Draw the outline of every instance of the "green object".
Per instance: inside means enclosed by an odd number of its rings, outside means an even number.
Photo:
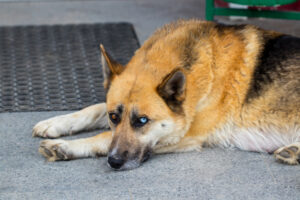
[[[242,4],[240,5],[257,6],[274,6],[290,4],[295,2],[298,0],[223,0],[223,1],[231,3]]]
[[[284,11],[262,10],[241,9],[233,8],[218,8],[214,6],[214,0],[206,0],[206,20],[210,21],[214,20],[214,16],[216,15],[225,16],[241,16],[254,17],[275,18],[283,19],[296,20],[300,20],[300,12],[292,11]],[[230,2],[234,3],[241,2],[240,4],[252,6],[257,5],[255,6],[262,5],[262,4],[252,4],[254,3],[261,3],[265,2],[264,4],[270,6],[270,2],[276,3],[271,6],[287,4],[292,3],[297,1],[295,0],[242,0],[225,0],[226,2]],[[246,4],[246,2],[250,2],[251,4]]]

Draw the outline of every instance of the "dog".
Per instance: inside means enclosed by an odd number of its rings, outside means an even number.
[[[195,20],[181,20],[164,26],[156,31],[138,50],[126,66],[117,63],[100,44],[105,89],[107,93],[106,102],[91,106],[75,113],[59,116],[37,123],[33,129],[33,136],[55,138],[97,128],[111,129],[93,137],[73,140],[47,139],[40,143],[39,152],[50,161],[66,160],[97,156],[107,156],[108,166],[116,170],[126,170],[138,167],[154,154],[178,152],[197,151],[206,146],[233,147],[247,151],[274,153],[276,160],[286,164],[295,165],[300,163],[300,38],[261,29],[251,25],[227,25]]]

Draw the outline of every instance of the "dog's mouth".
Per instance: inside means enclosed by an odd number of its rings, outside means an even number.
[[[144,151],[142,156],[134,157],[136,158],[126,159],[127,160],[118,157],[116,156],[108,156],[107,164],[111,169],[119,171],[126,170],[130,170],[138,167],[143,163],[150,159],[150,158],[152,155],[152,151],[148,148],[147,147]]]
[[[143,157],[141,161],[142,163],[145,162],[150,159],[151,155],[152,155],[152,151],[149,149],[147,149],[144,153]]]

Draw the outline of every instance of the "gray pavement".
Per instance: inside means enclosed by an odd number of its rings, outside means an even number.
[[[29,112],[25,113],[0,113],[0,199],[133,199],[271,199],[300,199],[300,166],[288,166],[274,162],[273,155],[245,152],[237,150],[214,148],[207,148],[200,152],[161,155],[155,156],[139,168],[129,171],[115,172],[106,167],[106,158],[92,158],[63,162],[47,163],[37,151],[39,143],[42,139],[31,137],[31,130],[34,124],[41,120],[60,114],[69,112]],[[205,1],[197,0],[109,0],[90,1],[70,0],[57,1],[55,0],[11,1],[0,0],[0,25],[55,24],[78,23],[111,22],[127,21],[134,24],[141,43],[158,27],[165,23],[181,18],[197,18],[204,19]],[[292,21],[251,19],[251,20],[233,23],[252,23],[262,27],[300,36],[300,21]],[[100,131],[91,132],[64,138],[69,139],[94,135]],[[230,23],[226,18],[217,18],[221,22]]]
[[[285,165],[274,162],[273,155],[254,153],[228,149],[210,148],[205,149],[201,152],[159,155],[155,156],[139,168],[129,171],[116,172],[109,169],[106,164],[106,158],[91,158],[78,160],[49,163],[37,152],[38,144],[42,139],[31,137],[31,128],[37,121],[66,112],[37,112],[33,113],[8,113],[0,115],[0,138],[0,178],[0,199],[105,199],[229,199],[285,199],[294,200],[299,199],[300,189],[300,178],[299,167]],[[91,136],[99,132],[95,131],[86,134],[82,133],[65,139]]]

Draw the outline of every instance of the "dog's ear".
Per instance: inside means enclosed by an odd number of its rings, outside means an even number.
[[[175,112],[182,112],[182,108],[181,105],[185,99],[185,95],[186,81],[185,75],[182,71],[178,70],[175,70],[169,74],[164,78],[162,82],[157,88],[157,90],[159,94],[166,102],[166,103],[170,108],[172,110]]]
[[[108,89],[113,78],[118,75],[124,70],[124,66],[123,66],[111,58],[111,56],[107,53],[102,44],[100,44],[101,56],[101,61],[103,73],[104,82],[103,85],[106,91]]]

